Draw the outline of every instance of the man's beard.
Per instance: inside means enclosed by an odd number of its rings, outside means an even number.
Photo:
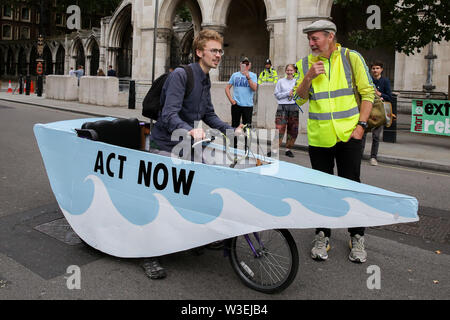
[[[318,47],[316,51],[315,49],[315,51],[311,49],[311,53],[314,57],[318,57],[320,55],[325,52],[325,53],[328,52],[328,51],[330,47],[331,46],[327,43],[325,48],[321,51],[320,51]]]

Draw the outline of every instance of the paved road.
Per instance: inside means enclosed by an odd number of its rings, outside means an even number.
[[[197,257],[188,252],[182,252],[163,257],[163,263],[168,269],[169,277],[162,281],[150,281],[143,274],[136,259],[120,259],[105,255],[76,242],[69,244],[71,240],[67,238],[59,240],[37,230],[48,223],[57,223],[63,221],[50,188],[32,131],[33,124],[83,117],[81,115],[17,104],[0,102],[0,164],[0,293],[0,299],[204,299],[270,299],[279,300],[302,299],[448,299],[450,291],[450,255],[448,234],[450,200],[448,196],[449,174],[383,165],[372,167],[363,162],[362,181],[391,190],[416,196],[420,204],[421,222],[397,229],[390,227],[368,229],[367,237],[369,261],[361,266],[348,262],[348,237],[345,230],[334,230],[329,260],[321,264],[309,258],[310,245],[314,231],[310,229],[292,231],[300,251],[300,270],[293,284],[281,294],[269,296],[248,289],[241,284],[220,251],[207,250],[204,255]],[[68,290],[66,278],[70,276],[65,272],[70,264],[81,267],[81,290]],[[367,272],[370,265],[379,266],[381,274],[381,288],[370,290],[367,286],[368,277],[373,274]],[[309,166],[308,154],[295,150],[295,159],[283,159]],[[64,227],[55,225],[54,229],[61,229],[70,235]]]

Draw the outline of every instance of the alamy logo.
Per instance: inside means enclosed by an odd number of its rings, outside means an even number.
[[[367,287],[370,290],[377,289],[381,289],[381,270],[379,266],[375,265],[369,265],[367,269],[367,274],[371,274],[366,281]]]
[[[67,277],[65,277],[66,281],[66,285],[69,290],[77,289],[77,290],[81,289],[81,270],[79,266],[75,265],[71,265],[67,268],[66,273],[71,275]]]
[[[368,29],[381,29],[381,11],[379,6],[375,5],[371,5],[367,8],[366,13],[371,14],[366,21],[366,25]]]
[[[75,29],[80,30],[81,28],[81,11],[79,6],[75,5],[72,5],[68,7],[66,13],[72,15],[68,16],[67,23],[67,28],[71,30]]]

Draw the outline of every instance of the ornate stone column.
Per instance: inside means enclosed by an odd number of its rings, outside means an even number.
[[[156,49],[155,66],[155,79],[167,71],[169,66],[170,43],[172,35],[171,29],[167,28],[158,28],[157,31]]]

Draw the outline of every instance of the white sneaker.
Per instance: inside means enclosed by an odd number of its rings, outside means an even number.
[[[375,166],[379,165],[378,164],[377,160],[375,158],[371,158],[370,161],[370,165]]]
[[[350,261],[355,262],[362,263],[366,262],[367,258],[367,253],[365,250],[364,241],[364,237],[357,234],[353,237],[351,237],[350,245],[351,251],[349,255],[349,257]]]
[[[327,251],[330,250],[329,238],[325,236],[323,231],[320,231],[315,237],[313,241],[314,245],[312,249],[311,250],[311,257],[316,260],[327,260],[328,256]]]

